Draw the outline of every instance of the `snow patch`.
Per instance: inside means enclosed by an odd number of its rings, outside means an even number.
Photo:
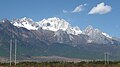
[[[112,39],[112,37],[107,34],[103,32],[102,33],[103,35],[107,37]]]

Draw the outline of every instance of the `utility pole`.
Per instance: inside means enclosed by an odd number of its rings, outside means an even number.
[[[11,67],[12,57],[12,51],[13,43],[15,47],[14,48],[14,62],[16,67],[16,57],[17,45],[17,39],[14,39],[14,35],[13,35],[11,40],[10,38],[10,65]]]
[[[107,64],[109,64],[109,53],[107,51]]]
[[[16,67],[16,56],[17,44],[17,39],[15,39],[15,59],[14,57],[15,60],[14,61]]]
[[[109,64],[109,53],[107,52],[104,53],[105,57],[105,64]]]
[[[12,57],[11,59],[12,51],[12,38],[10,41],[10,67],[11,65],[11,61]]]
[[[105,64],[107,64],[107,53],[105,51],[104,55],[105,59],[104,57],[105,61]]]

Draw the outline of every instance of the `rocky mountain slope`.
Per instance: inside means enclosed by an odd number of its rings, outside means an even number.
[[[52,18],[44,19],[38,22],[36,22],[29,18],[24,17],[24,18],[19,19],[15,19],[11,20],[3,19],[0,21],[0,56],[4,56],[8,57],[9,55],[9,43],[12,38],[13,42],[16,38],[18,44],[17,53],[19,58],[22,58],[34,56],[56,56],[61,56],[74,58],[87,59],[103,59],[104,55],[104,52],[109,52],[111,59],[116,60],[119,58],[120,54],[120,39],[110,36],[107,34],[103,32],[98,29],[94,29],[93,27],[89,25],[85,30],[79,30],[81,29],[77,26],[73,26],[63,19],[57,18],[56,17]],[[14,42],[13,43],[14,45]]]

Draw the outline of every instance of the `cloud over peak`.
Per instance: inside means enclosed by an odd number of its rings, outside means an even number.
[[[111,11],[112,9],[112,7],[110,6],[104,4],[106,3],[103,2],[99,4],[97,4],[97,6],[92,8],[88,14],[105,14]]]
[[[74,8],[75,9],[71,11],[63,10],[63,13],[78,13],[82,11],[85,5],[86,6],[88,4],[82,4],[78,6]]]
[[[81,12],[83,9],[85,5],[86,7],[86,4],[82,5],[80,5],[75,8],[72,12],[73,13]]]

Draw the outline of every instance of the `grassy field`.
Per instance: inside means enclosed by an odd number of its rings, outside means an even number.
[[[104,64],[104,61],[95,61],[97,62],[94,61],[92,62],[76,62],[78,63],[70,62],[39,62],[41,63],[35,62],[21,62],[16,64],[18,65],[15,66],[13,62],[12,65],[12,66],[9,65],[9,63],[0,63],[0,67],[116,67],[120,67],[120,62],[111,62],[108,64]]]

